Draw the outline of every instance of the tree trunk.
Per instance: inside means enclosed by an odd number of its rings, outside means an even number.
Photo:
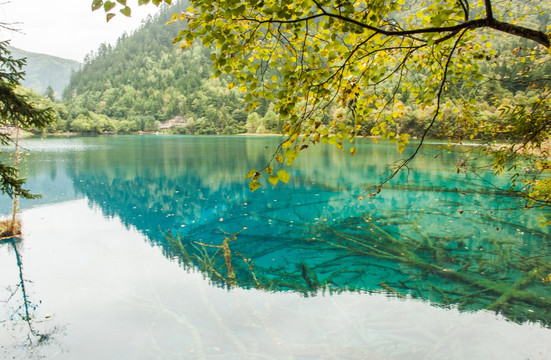
[[[18,221],[17,216],[19,209],[19,195],[16,190],[13,197],[12,220],[10,225],[11,229],[11,234],[14,236],[20,234],[20,230],[17,224]],[[20,129],[18,125],[16,130],[15,145],[15,154],[14,167],[16,170],[16,177],[20,176],[19,175],[20,154],[19,147],[19,143]]]

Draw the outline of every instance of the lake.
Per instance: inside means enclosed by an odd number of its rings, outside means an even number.
[[[368,196],[399,156],[394,145],[361,140],[355,157],[327,146],[317,146],[303,153],[290,169],[290,182],[273,186],[265,181],[259,190],[250,192],[245,174],[252,169],[264,169],[280,139],[271,137],[189,137],[152,135],[30,139],[23,142],[28,153],[22,166],[29,188],[43,197],[21,202],[23,239],[0,242],[0,359],[105,359],[551,359],[551,230],[538,224],[545,210],[526,210],[518,199],[495,188],[507,186],[507,177],[495,178],[471,147],[450,148],[437,144],[429,145],[376,196]],[[10,211],[10,198],[0,197],[0,213],[6,218]],[[478,166],[478,174],[463,171]]]

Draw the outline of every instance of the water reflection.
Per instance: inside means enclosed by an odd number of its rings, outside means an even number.
[[[120,218],[125,225],[141,232],[170,259],[176,259],[185,267],[198,270],[214,284],[225,287],[255,288],[272,291],[294,291],[307,296],[347,291],[384,292],[397,297],[421,298],[442,307],[454,306],[469,311],[486,309],[498,312],[519,323],[530,321],[551,325],[551,287],[546,280],[551,272],[551,235],[537,225],[538,214],[526,213],[515,200],[488,188],[481,179],[456,174],[455,162],[460,155],[430,148],[415,160],[414,172],[401,174],[377,197],[361,200],[363,187],[375,184],[398,156],[393,146],[364,144],[356,157],[350,158],[327,147],[316,149],[298,161],[287,186],[267,187],[250,194],[242,175],[252,168],[263,168],[276,139],[204,137],[113,137],[109,138],[78,139],[83,145],[63,152],[33,151],[27,164],[30,178],[35,181],[48,172],[54,184],[59,179],[70,179],[74,187],[63,194],[85,198],[107,216]],[[65,198],[50,192],[47,197]]]
[[[34,315],[41,301],[33,301],[29,286],[32,282],[25,278],[23,270],[23,257],[20,250],[22,240],[18,238],[7,238],[0,240],[0,247],[8,248],[8,252],[12,252],[15,261],[12,267],[5,264],[2,270],[3,278],[7,279],[9,274],[16,275],[10,284],[6,284],[6,288],[0,289],[0,295],[4,304],[2,320],[0,326],[5,331],[9,331],[11,335],[11,340],[10,344],[4,344],[0,347],[5,358],[16,358],[14,354],[19,354],[23,358],[28,358],[32,357],[34,353],[44,346],[52,347],[56,341],[55,337],[63,328],[59,326],[52,326],[49,314],[40,320]]]
[[[344,292],[330,296],[303,296],[291,291],[270,292],[261,290],[210,286],[197,270],[183,271],[177,261],[169,261],[162,253],[163,248],[150,246],[145,236],[134,228],[127,229],[118,218],[107,219],[99,208],[91,209],[84,199],[25,210],[22,214],[25,238],[20,249],[24,257],[26,276],[32,281],[33,298],[43,300],[35,315],[50,314],[59,322],[68,325],[59,338],[64,350],[41,346],[39,354],[48,359],[207,359],[412,359],[500,359],[507,360],[547,358],[551,351],[551,331],[536,324],[518,325],[488,311],[468,313],[431,306],[423,300],[400,299],[383,293]],[[0,344],[9,343],[13,335],[0,329]],[[7,248],[0,247],[0,266],[4,271]],[[40,358],[35,351],[34,357],[19,356],[14,351],[5,358]],[[12,266],[13,254],[6,263]]]

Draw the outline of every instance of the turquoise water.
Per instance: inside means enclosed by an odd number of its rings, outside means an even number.
[[[275,186],[266,183],[252,194],[243,175],[251,169],[264,169],[279,138],[129,136],[27,140],[24,147],[30,151],[24,163],[28,187],[43,195],[41,199],[21,202],[25,240],[0,246],[2,278],[6,301],[4,329],[18,335],[0,336],[3,354],[36,353],[55,358],[308,358],[393,359],[448,358],[541,358],[550,357],[551,282],[544,281],[551,273],[550,229],[538,226],[538,219],[546,210],[524,210],[523,203],[491,186],[507,187],[507,178],[495,179],[490,171],[479,168],[479,176],[462,170],[483,165],[471,148],[451,150],[437,145],[428,146],[412,163],[410,171],[402,172],[375,197],[366,196],[400,156],[393,145],[361,143],[355,158],[325,146],[306,151],[289,170],[291,181]],[[25,312],[18,295],[27,276],[31,307]],[[32,317],[32,337],[19,321],[28,312]],[[9,214],[9,199],[2,198],[0,213]],[[466,159],[466,167],[457,168]]]

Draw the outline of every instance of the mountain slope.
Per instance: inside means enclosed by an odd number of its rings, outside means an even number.
[[[85,131],[89,111],[104,116],[115,121],[115,126],[119,132],[157,129],[155,124],[165,123],[167,127],[172,127],[183,133],[207,134],[224,133],[228,134],[244,132],[247,115],[242,93],[236,89],[229,90],[227,84],[229,78],[224,76],[211,80],[211,68],[210,49],[199,44],[185,50],[172,43],[182,24],[166,25],[174,13],[186,7],[185,2],[180,2],[170,7],[162,8],[158,14],[145,23],[131,35],[123,35],[114,46],[102,44],[93,57],[87,58],[81,70],[74,73],[63,97],[70,105],[71,109],[70,129],[76,131]],[[71,121],[80,116],[79,124]]]
[[[27,58],[27,63],[23,70],[27,73],[21,85],[40,94],[44,94],[50,85],[53,89],[57,98],[61,98],[61,94],[69,82],[72,72],[77,71],[80,67],[80,63],[76,61],[53,56],[49,55],[30,52],[9,46],[11,53],[14,58]]]

